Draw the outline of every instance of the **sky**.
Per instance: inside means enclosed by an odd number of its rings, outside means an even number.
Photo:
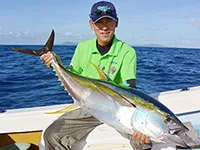
[[[54,29],[56,34],[55,43],[60,45],[64,42],[73,42],[77,43],[81,41],[93,38],[95,35],[89,25],[89,15],[91,7],[97,1],[93,0],[36,0],[32,1],[24,0],[19,0],[15,1],[11,0],[3,0],[0,5],[0,44],[44,44],[46,41],[52,29]],[[119,25],[116,31],[117,38],[133,46],[152,44],[157,44],[170,47],[200,48],[200,0],[112,0],[112,1],[116,8],[119,19]]]

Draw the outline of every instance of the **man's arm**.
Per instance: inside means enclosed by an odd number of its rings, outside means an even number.
[[[129,86],[135,88],[136,88],[136,71],[137,63],[136,63],[137,61],[136,54],[135,50],[131,48],[125,55],[123,59],[123,62],[121,67],[121,71],[120,72],[122,80],[124,85]]]
[[[126,81],[129,86],[133,88],[136,88],[136,80],[134,79],[130,79]]]

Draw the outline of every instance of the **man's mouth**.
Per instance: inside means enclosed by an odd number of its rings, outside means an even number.
[[[109,32],[103,32],[105,33],[100,33],[103,35],[109,35]]]

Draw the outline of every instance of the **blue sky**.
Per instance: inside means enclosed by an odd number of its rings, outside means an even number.
[[[56,34],[55,44],[59,44],[66,41],[73,42],[77,42],[91,38],[95,36],[88,23],[90,10],[93,3],[98,1],[90,0],[33,0],[35,1],[19,0],[15,1],[8,0],[4,1],[1,1],[0,10],[0,44],[44,44],[51,31],[52,27],[55,30]],[[112,0],[116,7],[119,19],[119,25],[116,31],[116,34],[118,38],[132,45],[155,44],[159,44],[172,47],[193,47],[200,48],[200,0],[123,0]]]

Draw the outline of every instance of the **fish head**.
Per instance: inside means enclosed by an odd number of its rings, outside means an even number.
[[[187,128],[174,114],[172,117],[172,115],[161,112],[159,112],[143,108],[137,108],[137,111],[135,111],[132,117],[132,121],[131,122],[133,130],[137,130],[146,135],[150,137],[152,141],[159,142],[163,142],[165,143],[172,142],[178,145],[184,145],[184,142],[177,136],[180,134],[189,130]]]
[[[169,132],[171,135],[175,134],[179,135],[188,131],[189,129],[175,116],[176,115],[172,116],[168,114],[168,116],[167,114],[164,118],[164,121],[168,127],[169,128]]]
[[[168,133],[165,133],[164,138],[165,136],[165,141],[171,142],[176,144],[176,145],[184,147],[187,146],[183,139],[179,137],[181,136],[180,135],[190,130],[175,116],[175,117],[169,115],[167,116],[166,116],[164,121],[168,127],[169,131],[168,129]]]

